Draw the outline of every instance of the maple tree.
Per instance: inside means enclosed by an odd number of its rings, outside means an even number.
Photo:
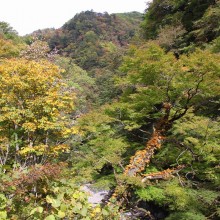
[[[194,54],[183,56],[178,60],[170,53],[166,54],[156,45],[148,43],[137,49],[133,48],[131,55],[126,58],[122,69],[127,72],[127,76],[122,80],[122,84],[125,88],[123,102],[128,103],[127,108],[129,108],[127,115],[127,121],[129,122],[131,117],[133,125],[136,118],[136,126],[144,125],[146,118],[155,120],[154,125],[154,131],[151,139],[147,142],[146,150],[141,157],[146,157],[143,162],[143,165],[149,162],[148,153],[146,152],[152,151],[149,156],[150,158],[153,154],[154,149],[160,148],[162,142],[167,131],[171,128],[173,123],[185,115],[189,109],[196,105],[197,107],[204,98],[213,98],[219,93],[218,84],[218,74],[219,68],[218,61],[219,57],[217,54],[216,56],[207,51],[197,50]],[[131,163],[127,169],[134,175],[145,167],[138,167],[142,162],[138,160],[134,168],[131,164],[136,162],[137,158],[134,157]],[[133,89],[129,90],[132,85]],[[135,172],[131,170],[135,168]]]

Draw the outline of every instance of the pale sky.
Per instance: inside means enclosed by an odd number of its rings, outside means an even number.
[[[21,35],[29,34],[34,31],[39,29],[50,28],[57,28],[61,27],[64,23],[73,18],[76,13],[81,13],[79,12],[93,9],[96,12],[106,12],[110,13],[127,12],[136,11],[143,12],[146,8],[146,2],[149,0],[1,0],[0,13],[0,21],[4,21],[8,23]]]

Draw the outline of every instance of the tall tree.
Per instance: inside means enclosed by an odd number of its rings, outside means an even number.
[[[121,69],[126,75],[118,80],[123,92],[120,101],[106,107],[105,113],[118,121],[111,125],[112,130],[118,132],[118,137],[122,136],[126,136],[127,143],[134,147],[133,149],[126,148],[127,152],[122,155],[127,156],[136,151],[124,169],[120,169],[123,175],[116,175],[116,180],[118,185],[113,196],[119,199],[120,205],[125,204],[136,196],[132,193],[136,189],[141,189],[145,183],[153,187],[143,189],[146,194],[140,194],[141,199],[146,198],[150,201],[156,201],[160,204],[166,193],[162,190],[163,194],[159,193],[161,189],[169,189],[169,183],[165,181],[171,178],[175,175],[179,175],[180,183],[186,184],[184,177],[189,170],[192,162],[189,145],[181,145],[182,142],[174,138],[177,131],[175,125],[181,122],[191,114],[191,119],[194,125],[197,120],[197,128],[210,120],[201,117],[197,117],[196,114],[201,114],[201,110],[210,111],[207,115],[212,114],[216,116],[216,111],[213,111],[212,106],[217,100],[219,92],[219,55],[210,53],[209,51],[196,50],[194,54],[181,56],[178,60],[172,53],[166,53],[156,44],[149,42],[139,47],[132,47],[129,54],[125,59]],[[218,151],[215,147],[215,153],[211,156],[206,168],[214,175],[213,180],[219,175],[214,171],[210,171],[212,165],[217,166],[216,160]],[[179,198],[178,191],[183,189],[178,184],[178,177],[173,182],[176,188],[173,192],[169,191],[170,198],[169,203],[172,204],[175,197]],[[201,177],[204,170],[201,169],[203,158],[195,165],[198,169],[195,179]],[[178,151],[174,150],[177,146],[188,152],[185,160],[180,160],[182,153]],[[191,193],[183,191],[186,195],[184,208],[189,205]],[[152,161],[158,151],[163,151],[162,156],[158,157],[152,169]],[[211,186],[213,192],[211,200],[213,203],[217,197],[216,188]],[[149,182],[152,180],[163,180],[162,184],[154,189],[154,182]],[[190,140],[195,144],[198,143],[194,138],[186,137],[185,141]],[[166,162],[163,157],[164,152],[167,152],[165,156],[172,158]],[[118,167],[123,166],[123,160],[117,160]],[[174,211],[179,210],[177,206],[170,205]],[[190,215],[195,216],[191,213],[183,213],[178,216]],[[195,154],[198,150],[194,145],[192,150]],[[213,121],[213,133],[216,128],[216,123]],[[217,203],[215,203],[215,211],[211,212],[212,214],[216,212]],[[145,147],[140,147],[140,145],[145,143]],[[204,160],[208,160],[205,153]],[[195,139],[197,135],[191,134]],[[200,215],[203,216],[205,208]],[[214,138],[219,135],[214,133]],[[213,143],[210,138],[208,142]],[[201,142],[199,147],[203,148]],[[146,193],[150,193],[148,198]],[[191,190],[190,186],[186,189]],[[171,138],[169,134],[173,134]],[[182,201],[178,201],[180,205]]]
[[[209,98],[210,100],[218,94],[219,90],[218,84],[219,70],[220,66],[218,65],[219,55],[216,56],[206,51],[197,50],[196,53],[188,56],[183,56],[178,60],[171,54],[165,54],[163,50],[156,45],[148,43],[137,49],[134,48],[131,55],[126,58],[122,70],[128,74],[123,80],[122,84],[126,89],[122,101],[128,104],[127,120],[140,127],[148,120],[154,120],[152,137],[149,140],[144,150],[137,152],[131,160],[129,165],[127,166],[126,173],[133,176],[145,169],[146,164],[148,164],[156,149],[160,148],[168,130],[172,127],[173,122],[179,119],[185,115],[189,109],[200,104],[204,98]]]

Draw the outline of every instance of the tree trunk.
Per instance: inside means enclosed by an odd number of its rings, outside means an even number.
[[[164,136],[158,131],[154,131],[151,138],[147,143],[145,149],[137,151],[134,156],[131,157],[130,162],[126,167],[125,170],[124,174],[130,176],[136,176],[136,174],[141,172],[145,169],[146,165],[150,163],[150,160],[151,158],[154,154],[155,150],[160,148],[161,147],[161,143],[164,138]]]
[[[126,167],[124,173],[125,175],[132,176],[136,176],[138,172],[139,173],[145,170],[146,166],[150,163],[150,160],[154,154],[156,150],[160,148],[163,140],[165,139],[165,133],[171,128],[171,124],[169,120],[169,117],[171,106],[169,103],[165,103],[164,102],[163,107],[165,110],[165,115],[160,119],[159,119],[154,128],[154,130],[151,136],[151,137],[146,144],[146,147],[142,150],[137,151],[134,156],[131,157],[130,162]]]
[[[146,147],[142,150],[137,151],[134,156],[132,156],[129,163],[125,168],[124,175],[130,176],[132,177],[145,170],[146,166],[150,163],[150,161],[156,150],[160,148],[163,140],[165,139],[165,135],[167,131],[171,128],[172,124],[172,120],[169,120],[171,105],[170,103],[164,103],[163,105],[163,109],[165,109],[164,114],[164,116],[159,119],[156,123],[154,127],[153,132],[150,139],[146,142]],[[128,189],[128,185],[121,183],[123,184],[118,187],[123,187],[123,192],[125,193],[121,193],[122,189],[121,191],[117,186],[114,192],[110,198],[114,199],[118,200],[119,207],[125,201],[127,196],[126,196]],[[146,177],[145,180],[143,181],[146,181]]]

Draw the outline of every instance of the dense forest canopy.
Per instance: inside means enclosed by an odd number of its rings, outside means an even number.
[[[214,220],[220,218],[220,198],[219,194],[220,176],[220,131],[219,127],[220,91],[220,0],[168,0],[164,1],[154,0],[148,4],[144,14],[136,12],[111,14],[86,11],[77,14],[58,29],[37,30],[30,35],[19,37],[16,31],[6,22],[0,21],[0,220],[39,219],[45,220],[66,219],[89,219],[112,220],[122,219],[177,220]],[[88,195],[82,187],[89,184],[94,191],[109,190],[108,195],[101,204],[89,204]]]
[[[218,37],[220,32],[219,31],[220,2],[217,0],[185,0],[181,1],[177,0],[172,0],[162,1],[158,0],[150,3],[145,16],[145,20],[143,24],[144,31],[144,35],[146,39],[158,39],[159,43],[167,47],[168,50],[173,49],[179,51],[177,52],[187,51],[199,45],[210,42]]]

